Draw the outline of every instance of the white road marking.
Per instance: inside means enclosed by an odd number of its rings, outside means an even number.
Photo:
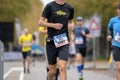
[[[4,80],[14,71],[21,71],[21,73],[19,79],[19,80],[23,80],[24,79],[23,68],[14,67],[12,68],[6,73],[5,72],[4,79]]]
[[[21,74],[19,78],[19,80],[24,80],[24,78],[23,67],[21,70]]]
[[[12,67],[4,76],[4,80],[5,80],[6,77],[10,74],[12,74],[10,73],[14,70],[13,69]]]

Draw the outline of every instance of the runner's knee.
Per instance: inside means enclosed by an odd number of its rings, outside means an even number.
[[[117,62],[116,65],[117,72],[118,70],[120,73],[120,62]]]
[[[61,72],[65,71],[66,67],[66,65],[64,64],[60,65],[59,64],[59,68],[60,72]]]
[[[120,65],[119,66],[118,64],[117,69],[120,73]]]
[[[52,75],[54,75],[56,70],[56,65],[53,66],[49,65],[48,66],[48,71],[49,69],[48,73]]]
[[[52,75],[54,75],[56,71],[54,70],[56,69],[49,69],[49,73]]]

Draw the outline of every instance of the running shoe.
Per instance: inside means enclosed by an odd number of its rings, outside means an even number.
[[[79,80],[83,80],[82,74],[80,77],[79,75]]]
[[[30,71],[31,70],[27,69],[27,72],[30,73]]]
[[[23,72],[24,70],[24,73],[26,73],[26,69],[24,68]]]

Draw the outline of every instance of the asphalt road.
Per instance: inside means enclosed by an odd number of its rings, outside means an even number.
[[[46,80],[47,73],[46,72],[46,65],[45,61],[36,61],[35,66],[32,62],[31,65],[30,70],[30,74],[26,74],[28,73],[24,74],[23,72],[22,63],[22,61],[5,61],[4,64],[4,73],[3,77],[4,75],[4,80]],[[114,73],[112,73],[107,69],[97,69],[95,70],[91,69],[85,69],[83,73],[84,73],[84,80],[115,80],[115,75],[112,74]],[[73,64],[69,67],[71,68],[67,70],[67,77],[68,79],[66,80],[78,80],[78,75],[74,64]],[[87,68],[88,65],[91,65],[89,64],[85,64],[86,68]]]

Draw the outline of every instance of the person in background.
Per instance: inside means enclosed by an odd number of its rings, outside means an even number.
[[[120,4],[118,4],[117,9],[117,13],[118,15],[110,19],[110,21],[108,25],[107,32],[107,41],[112,41],[112,47],[113,57],[115,61],[116,67],[116,80],[120,80]]]
[[[76,61],[75,60],[76,51],[74,43],[71,41],[69,48],[69,58],[68,62],[67,69],[70,69],[70,64],[71,64]],[[73,65],[74,67],[74,64]]]
[[[34,67],[35,65],[35,60],[37,57],[37,52],[38,44],[37,44],[35,35],[33,35],[33,39],[31,48],[32,60]]]
[[[31,55],[31,51],[32,39],[32,35],[29,33],[27,28],[24,29],[24,34],[21,35],[19,39],[19,43],[22,47],[23,63],[24,71],[24,73],[26,73],[26,69],[29,74],[30,72],[30,67]],[[26,64],[27,64],[27,65],[26,66]]]
[[[79,16],[76,18],[77,26],[76,25],[71,35],[72,40],[75,44],[76,52],[76,60],[77,68],[79,76],[79,80],[83,80],[83,77],[82,74],[83,76],[82,72],[84,68],[84,60],[86,55],[87,43],[87,38],[90,39],[91,39],[91,35],[89,30],[88,29],[88,28],[83,25],[83,18],[80,16]]]

